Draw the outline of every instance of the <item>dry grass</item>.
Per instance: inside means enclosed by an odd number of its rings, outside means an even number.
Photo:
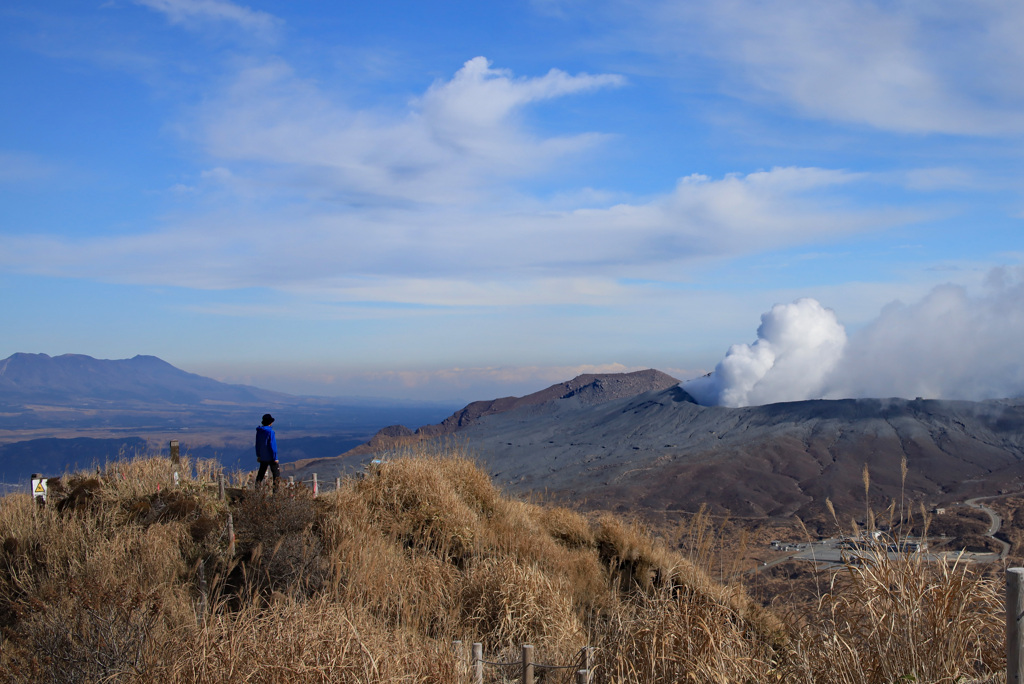
[[[976,576],[964,565],[942,566],[906,556],[892,561],[886,555],[835,578],[805,621],[784,622],[748,597],[740,585],[715,582],[702,567],[721,562],[707,518],[691,521],[692,558],[673,550],[641,526],[609,515],[593,520],[572,510],[534,505],[504,497],[467,455],[450,445],[433,452],[409,454],[385,463],[365,478],[345,480],[339,490],[315,499],[305,489],[247,493],[235,502],[220,502],[207,482],[220,472],[210,463],[179,465],[180,486],[173,488],[173,466],[164,458],[144,458],[111,464],[102,475],[72,476],[54,489],[58,503],[39,510],[27,496],[0,499],[0,680],[14,682],[465,682],[468,643],[482,641],[487,659],[518,660],[520,644],[534,643],[538,660],[553,664],[576,664],[583,645],[595,646],[595,683],[756,682],[956,682],[993,676],[999,671],[1002,615],[997,582]],[[488,668],[488,682],[513,681],[517,671]],[[234,554],[229,556],[225,522],[230,512],[237,536]],[[547,671],[547,683],[570,681],[568,671]],[[452,651],[454,639],[464,642],[463,653]]]
[[[942,683],[1002,681],[1004,664],[1003,582],[971,569],[965,562],[946,564],[925,561],[920,554],[889,554],[877,547],[860,550],[860,561],[834,577],[829,592],[822,597],[818,617],[800,635],[799,666],[793,674],[793,681],[851,684],[894,682],[929,682]]]

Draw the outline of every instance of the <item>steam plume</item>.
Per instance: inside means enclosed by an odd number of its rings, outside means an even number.
[[[685,389],[704,405],[741,406],[820,398],[885,397],[961,399],[976,400],[1024,395],[1024,268],[991,270],[982,296],[971,296],[964,287],[949,284],[936,287],[920,301],[909,305],[897,301],[884,308],[879,317],[849,338],[833,312],[812,299],[801,299],[791,304],[777,305],[763,315],[755,343],[733,345],[712,374],[686,383]]]
[[[690,382],[684,388],[701,403],[708,405],[743,406],[804,399],[820,395],[824,389],[826,379],[840,360],[847,342],[846,331],[837,320],[834,312],[825,308],[814,299],[804,298],[791,304],[777,305],[762,316],[757,341],[750,345],[734,344],[712,374]]]

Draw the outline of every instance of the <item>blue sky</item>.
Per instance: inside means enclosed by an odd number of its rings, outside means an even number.
[[[1007,312],[992,304],[1021,284],[1024,159],[1024,5],[1008,2],[727,0],[708,2],[535,0],[531,2],[230,2],[226,0],[122,0],[71,2],[8,0],[0,10],[0,286],[5,304],[0,358],[19,351],[118,358],[151,353],[194,373],[298,393],[393,396],[458,401],[529,392],[582,372],[659,368],[685,379],[713,369],[732,344],[754,341],[760,316],[775,306],[810,296],[831,310],[847,331],[878,330],[892,301],[922,310],[937,287],[953,284],[967,309]],[[941,335],[954,321],[947,311],[913,320],[916,332]],[[1020,358],[1013,334],[1001,324],[1000,349]],[[1024,318],[1011,302],[1012,327]]]

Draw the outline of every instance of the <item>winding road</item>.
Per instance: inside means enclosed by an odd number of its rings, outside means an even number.
[[[984,534],[993,539],[1000,544],[1001,548],[996,560],[1000,560],[1004,558],[1008,555],[1010,548],[1010,544],[1002,540],[995,537],[1001,527],[1002,521],[1001,517],[994,509],[977,502],[985,500],[1001,498],[1011,495],[1006,494],[1002,495],[978,497],[965,500],[965,504],[971,507],[985,512],[990,518],[990,526]]]
[[[993,539],[1000,545],[1000,553],[975,553],[945,552],[927,555],[934,560],[957,558],[964,558],[974,562],[992,562],[1006,558],[1010,550],[1010,544],[995,537],[1002,525],[1002,517],[994,510],[979,501],[1003,498],[1007,496],[1020,495],[1019,491],[1014,493],[971,498],[964,501],[965,505],[984,512],[989,516],[990,523],[984,535]],[[781,563],[791,560],[801,560],[839,564],[845,562],[844,552],[839,546],[840,538],[832,538],[806,544],[799,552],[777,556],[748,571],[752,573],[766,570]]]

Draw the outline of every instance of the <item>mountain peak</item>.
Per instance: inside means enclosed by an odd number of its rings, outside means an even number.
[[[413,433],[402,426],[393,426],[377,433],[368,443],[351,450],[348,454],[367,453],[390,444],[396,445],[401,443],[453,433],[474,424],[482,417],[514,410],[526,406],[531,406],[573,398],[584,405],[594,405],[634,396],[647,392],[664,390],[678,385],[681,381],[654,368],[626,373],[581,374],[571,380],[553,385],[534,393],[521,397],[509,397],[473,402],[450,416],[440,423],[421,427]],[[690,401],[694,401],[684,392],[685,398]]]
[[[263,403],[275,393],[244,386],[226,384],[182,370],[153,355],[137,355],[129,359],[107,360],[80,354],[65,354],[54,357],[44,354],[16,353],[0,362],[0,400],[9,404],[39,401],[59,405],[67,405],[101,401],[129,401],[153,404],[181,404],[192,405],[212,400],[234,403]]]

